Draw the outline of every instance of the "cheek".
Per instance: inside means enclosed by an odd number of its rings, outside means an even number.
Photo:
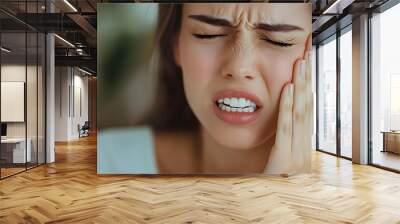
[[[278,100],[281,92],[281,91],[286,83],[290,82],[292,78],[292,67],[289,61],[282,61],[282,59],[277,58],[273,58],[273,60],[271,60],[267,63],[265,63],[263,70],[264,70],[263,75],[264,73],[264,79],[266,83],[270,97],[270,99],[275,105]]]
[[[191,44],[184,44],[181,49],[182,61],[181,65],[183,72],[184,78],[193,80],[201,83],[206,81],[211,78],[214,71],[214,66],[215,60],[210,60],[216,57],[210,49],[203,48],[199,46]]]
[[[180,39],[179,51],[180,53],[181,66],[183,74],[183,78],[188,85],[193,84],[191,85],[196,86],[199,88],[203,88],[211,82],[215,78],[215,74],[218,74],[218,69],[220,62],[218,61],[221,48],[217,46],[209,46],[200,44],[195,42],[190,36],[186,35],[182,35]]]
[[[267,52],[263,54],[264,59],[265,63],[261,66],[263,71],[262,74],[264,74],[264,80],[266,81],[267,87],[271,96],[272,100],[276,101],[278,99],[285,84],[291,82],[292,80],[294,64],[297,59],[301,57],[300,51],[296,51],[278,52],[270,51],[272,52]]]
[[[204,99],[204,94],[211,85],[218,71],[218,50],[214,47],[206,46],[196,43],[189,37],[180,37],[179,53],[180,51],[180,64],[182,69],[185,92],[189,103],[192,108],[196,108],[198,106],[197,103]]]

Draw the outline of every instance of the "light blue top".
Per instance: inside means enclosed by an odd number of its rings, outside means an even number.
[[[159,172],[157,166],[154,145],[154,140],[152,132],[149,127],[137,127],[133,128],[126,128],[110,129],[99,131],[97,137],[97,174],[158,174]]]

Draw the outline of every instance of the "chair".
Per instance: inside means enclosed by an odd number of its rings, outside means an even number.
[[[80,127],[79,123],[78,126],[79,138],[82,137],[87,137],[89,135],[90,125],[89,121],[85,121],[84,125],[83,125]]]

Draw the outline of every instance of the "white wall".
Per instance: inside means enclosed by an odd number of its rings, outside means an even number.
[[[69,100],[68,91],[70,81],[70,77],[68,75],[68,67],[56,67],[55,70],[55,141],[68,141],[68,118],[69,114],[68,109],[69,105],[68,100]]]
[[[74,80],[73,86],[74,86],[73,98],[75,102],[74,101],[74,106],[72,116],[73,114],[71,135],[75,138],[79,136],[78,129],[78,123],[81,127],[83,125],[85,121],[88,121],[88,104],[89,106],[88,99],[88,77],[86,76],[82,76],[80,75],[84,73],[78,73],[78,76],[76,73],[77,70],[73,70],[75,71]]]
[[[44,116],[44,88],[42,68],[41,66],[36,67],[31,65],[25,66],[25,64],[3,64],[1,67],[1,82],[24,82],[26,85],[26,107],[25,105],[21,108],[21,112],[26,114],[26,120],[22,122],[7,122],[7,138],[24,138],[26,135],[31,145],[30,146],[32,153],[32,161],[36,162],[36,158],[38,158],[40,163],[44,163],[44,153],[45,148],[44,135],[45,134],[44,127],[45,123]],[[0,109],[4,112],[4,110],[11,109],[4,107]],[[2,98],[7,97],[2,94]],[[12,111],[8,112],[17,113]]]
[[[32,82],[33,78],[31,76],[36,76],[36,66],[29,66],[25,67],[25,65],[11,64],[1,65],[1,81],[8,82],[15,82],[13,81],[22,82],[26,82],[25,77],[27,74],[30,85],[36,85],[36,81]],[[7,137],[25,137],[25,122],[7,122]],[[36,99],[36,88],[27,88],[27,98],[28,96],[27,102],[29,103],[35,101],[29,97]],[[33,121],[36,123],[36,114],[28,113],[28,123]],[[34,128],[34,125],[29,123],[28,128],[32,127],[36,130],[36,124]],[[36,103],[28,106],[35,107],[36,109]],[[28,129],[28,137],[30,132]],[[2,108],[3,111],[7,108]]]
[[[56,67],[55,99],[55,121],[56,125],[55,138],[56,141],[70,141],[79,137],[78,128],[78,124],[82,126],[88,119],[88,77],[86,76],[76,68],[68,67]],[[81,113],[79,107],[81,105]]]

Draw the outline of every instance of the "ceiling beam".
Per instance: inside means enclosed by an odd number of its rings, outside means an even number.
[[[90,24],[86,18],[79,14],[68,14],[68,17],[81,27],[84,32],[88,35],[87,42],[91,42],[89,43],[93,46],[97,45],[96,44],[97,32],[96,28],[95,28]]]
[[[97,62],[96,58],[88,56],[55,56],[55,65],[58,66],[78,66],[87,67],[96,72]]]

